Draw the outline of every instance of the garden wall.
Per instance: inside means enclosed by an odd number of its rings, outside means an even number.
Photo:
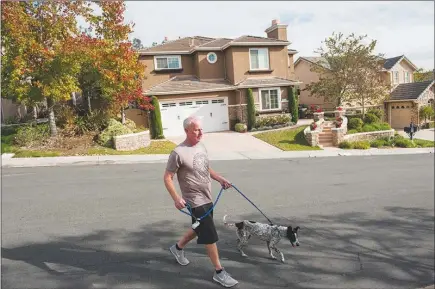
[[[390,130],[382,131],[378,131],[359,133],[345,135],[342,141],[347,141],[351,142],[358,141],[362,141],[367,140],[365,141],[370,141],[381,138],[388,137],[394,137],[395,132],[394,128]]]
[[[113,137],[114,148],[117,150],[122,151],[128,151],[135,150],[149,146],[151,142],[150,137],[150,132],[148,131],[143,131],[143,132],[124,135],[116,136]]]

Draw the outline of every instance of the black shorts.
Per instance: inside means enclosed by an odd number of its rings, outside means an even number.
[[[197,235],[197,244],[215,244],[218,240],[218,236],[213,219],[213,209],[209,214],[209,215],[200,221],[200,225],[194,230]],[[192,209],[192,213],[195,217],[199,218],[205,215],[213,205],[214,204],[210,203]],[[192,224],[196,221],[192,216]]]

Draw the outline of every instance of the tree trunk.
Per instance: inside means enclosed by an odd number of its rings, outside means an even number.
[[[85,94],[87,94],[87,99],[88,109],[88,113],[91,113],[91,102],[90,95],[89,91]]]
[[[124,124],[125,124],[125,111],[123,107],[121,110],[121,123]]]
[[[47,99],[47,103],[49,114],[49,120],[50,134],[52,137],[56,137],[57,135],[57,129],[55,121],[54,107],[53,109],[54,104],[53,100],[49,97]]]
[[[71,93],[71,98],[73,106],[76,107],[77,103],[76,98],[76,93],[74,92]]]
[[[38,115],[37,111],[37,107],[35,104],[33,107],[33,117],[36,122]]]

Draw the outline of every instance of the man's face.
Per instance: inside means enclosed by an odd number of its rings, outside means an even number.
[[[201,139],[203,134],[202,131],[202,127],[200,123],[200,122],[195,121],[184,131],[186,131],[187,139],[188,139],[190,143],[194,144],[198,143]]]

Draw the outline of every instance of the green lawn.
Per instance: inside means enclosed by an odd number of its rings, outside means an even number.
[[[286,129],[255,134],[253,136],[282,150],[287,151],[295,151],[318,150],[322,150],[318,146],[314,147],[309,146],[304,136],[303,131],[307,126],[300,127],[291,129]]]

